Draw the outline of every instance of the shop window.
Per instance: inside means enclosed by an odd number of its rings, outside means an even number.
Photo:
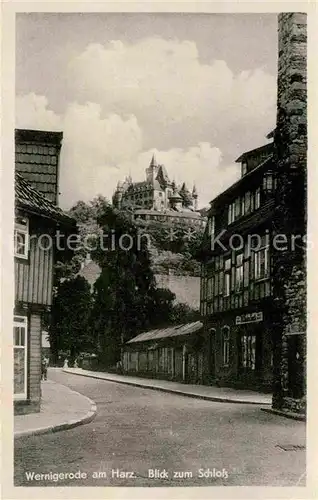
[[[242,366],[243,368],[251,370],[255,370],[256,348],[256,336],[252,335],[242,335],[241,338],[241,347],[242,353],[241,351]]]
[[[14,316],[13,329],[13,336],[14,358],[14,399],[26,399],[27,395],[27,317],[23,316]]]
[[[28,219],[24,218],[18,218],[15,223],[14,234],[14,255],[19,258],[28,259],[29,241],[29,230]]]
[[[223,363],[224,367],[229,365],[230,357],[230,328],[226,326],[222,328],[222,349],[223,359]]]

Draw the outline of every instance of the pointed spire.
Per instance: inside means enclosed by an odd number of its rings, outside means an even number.
[[[195,184],[195,182],[193,186],[192,195],[193,197],[197,197],[198,196],[197,189]]]
[[[152,159],[150,165],[151,167],[155,167],[158,166],[157,163],[155,156],[155,154],[153,154]]]

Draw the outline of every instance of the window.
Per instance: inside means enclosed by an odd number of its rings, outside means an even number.
[[[234,202],[230,204],[228,208],[228,224],[230,224],[234,222],[235,220],[235,202]]]
[[[240,254],[236,256],[236,271],[235,288],[236,292],[238,292],[242,290],[243,286],[243,254]]]
[[[245,201],[245,213],[247,214],[251,212],[252,211],[251,200],[251,192],[249,191],[247,192],[246,192],[244,197]]]
[[[243,216],[245,213],[245,198],[246,197],[242,196],[241,201],[241,215]]]
[[[244,176],[247,172],[247,162],[245,161],[243,162],[242,163],[242,176]]]
[[[240,198],[236,198],[235,203],[235,219],[239,218],[241,214],[241,202]]]
[[[210,236],[214,236],[215,232],[215,216],[211,216],[213,217],[209,218],[208,227],[208,235]]]
[[[252,335],[242,335],[241,338],[241,343],[242,367],[247,369],[254,370],[255,370],[255,364],[256,342],[256,336]]]
[[[29,233],[28,220],[24,218],[18,218],[15,223],[14,236],[14,255],[19,258],[28,259],[29,239]]]
[[[260,188],[258,188],[255,192],[255,200],[254,205],[256,211],[260,206]]]
[[[231,259],[230,259],[225,260],[224,283],[224,296],[229,296],[230,294],[230,284],[231,266]]]
[[[265,173],[263,179],[263,191],[269,193],[273,191],[273,175],[271,171],[269,171]]]
[[[14,362],[14,399],[26,399],[27,395],[27,317],[23,316],[14,316],[13,329]]]
[[[224,367],[229,365],[230,357],[230,331],[229,327],[226,326],[222,328],[222,347],[223,359],[223,363]]]
[[[214,277],[210,277],[207,281],[207,300],[211,299],[213,295],[214,279]]]
[[[262,248],[254,253],[254,276],[255,280],[257,280],[264,279],[269,277],[269,247],[267,246],[263,248]]]

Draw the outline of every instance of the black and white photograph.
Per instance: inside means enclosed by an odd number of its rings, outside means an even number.
[[[13,301],[9,342],[12,346],[13,487],[26,496],[36,489],[70,491],[70,487],[106,488],[128,489],[144,488],[149,499],[157,489],[169,488],[168,497],[182,487],[190,493],[192,486],[212,498],[216,487],[299,487],[300,496],[307,486],[306,431],[307,405],[307,253],[312,247],[307,225],[308,215],[307,29],[309,14],[304,11],[247,12],[163,12],[147,9],[143,12],[49,12],[38,10],[15,12],[15,65],[13,142],[14,216],[12,222]]]

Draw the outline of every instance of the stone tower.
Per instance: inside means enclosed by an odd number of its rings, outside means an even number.
[[[283,13],[278,16],[279,48],[278,71],[277,121],[274,137],[275,162],[277,167],[276,174],[276,206],[273,227],[273,233],[283,235],[287,245],[272,245],[272,266],[274,307],[273,318],[273,351],[274,383],[273,408],[296,411],[304,411],[306,343],[306,251],[302,238],[306,235],[307,215],[307,202],[306,198],[307,186],[307,47],[306,14],[298,13]]]
[[[157,163],[155,156],[154,154],[153,156],[150,165],[146,169],[146,174],[147,182],[153,183],[156,178],[158,172],[159,166]]]

